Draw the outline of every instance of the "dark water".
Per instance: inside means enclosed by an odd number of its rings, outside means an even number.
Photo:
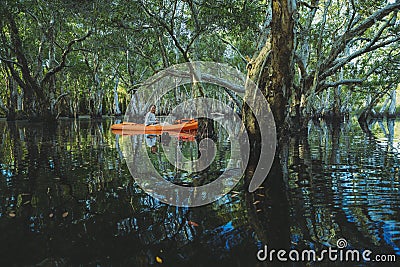
[[[153,265],[176,266],[264,266],[267,262],[258,262],[256,255],[258,250],[266,245],[271,249],[313,249],[317,251],[335,246],[338,239],[345,238],[348,244],[347,248],[361,250],[370,249],[374,254],[395,254],[400,255],[400,169],[400,122],[376,122],[366,135],[355,121],[335,127],[320,124],[310,124],[308,137],[300,136],[287,140],[283,160],[283,172],[275,166],[262,188],[251,194],[246,192],[241,181],[229,194],[212,204],[195,208],[180,208],[163,204],[143,192],[132,177],[122,157],[120,138],[109,131],[112,119],[99,122],[82,119],[78,120],[61,120],[57,126],[19,122],[15,124],[0,121],[0,266],[32,266],[149,266]],[[216,161],[208,170],[211,179],[222,172],[230,158],[229,142],[222,131],[218,131]],[[172,178],[183,184],[190,183],[191,178],[165,163],[159,149],[153,156],[163,177]],[[180,140],[181,150],[189,157],[197,152],[197,144],[189,140]],[[322,263],[310,263],[317,267]],[[274,265],[280,265],[275,259]]]

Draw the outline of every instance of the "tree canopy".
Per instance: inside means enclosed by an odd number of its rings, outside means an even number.
[[[162,69],[174,64],[196,60],[222,62],[229,64],[248,74],[263,90],[279,121],[291,116],[308,118],[315,115],[329,113],[340,114],[363,110],[370,113],[376,105],[393,106],[386,99],[392,99],[399,82],[399,55],[400,24],[397,16],[400,1],[346,1],[340,0],[282,1],[278,0],[264,1],[237,0],[229,1],[187,0],[183,1],[169,0],[61,1],[23,0],[13,1],[5,0],[0,8],[0,53],[1,71],[0,112],[10,119],[26,118],[41,120],[83,114],[99,117],[105,114],[119,114],[123,112],[132,95],[142,82]]]

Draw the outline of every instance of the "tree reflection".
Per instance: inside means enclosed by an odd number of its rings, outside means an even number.
[[[221,264],[257,266],[257,260],[255,255],[259,247],[266,243],[270,249],[314,248],[319,250],[336,245],[337,238],[345,238],[353,249],[372,249],[375,253],[399,253],[399,166],[397,122],[392,120],[370,125],[370,134],[365,134],[355,120],[348,124],[328,125],[322,121],[309,124],[308,135],[299,134],[286,139],[281,145],[280,158],[276,157],[268,178],[260,188],[253,193],[246,192],[243,180],[229,193],[214,203],[198,208],[179,208],[162,203],[148,195],[139,187],[126,166],[119,146],[122,139],[109,131],[111,120],[93,121],[83,119],[62,121],[54,130],[42,124],[14,123],[0,122],[0,239],[2,243],[0,254],[0,265],[62,264],[66,265],[89,264],[145,266],[157,263],[157,256],[165,264],[182,264],[198,266]],[[198,145],[191,142],[182,142],[176,146],[171,144],[163,148],[159,145],[158,154],[150,154],[162,175],[173,182],[185,184],[193,181],[166,161],[162,153],[164,149],[180,151],[188,158],[197,159]],[[215,164],[197,176],[204,184],[221,174],[231,154],[229,142],[219,131]]]

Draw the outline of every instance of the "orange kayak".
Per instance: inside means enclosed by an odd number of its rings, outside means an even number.
[[[115,124],[111,126],[112,130],[120,131],[124,131],[131,132],[131,131],[138,132],[137,134],[144,133],[149,134],[153,133],[154,134],[171,131],[172,132],[179,132],[197,130],[198,126],[198,121],[193,119],[186,119],[177,121],[179,123],[168,125],[151,125],[145,126],[144,124],[140,124],[129,122],[124,122],[120,124]]]
[[[169,136],[177,138],[178,140],[187,141],[195,141],[196,133],[195,129],[194,131],[184,132],[178,132],[174,131],[168,132],[169,134]],[[134,131],[112,130],[112,133],[115,134],[127,136],[137,135],[148,134],[160,135],[163,134],[159,131],[146,131],[145,133],[142,131]]]

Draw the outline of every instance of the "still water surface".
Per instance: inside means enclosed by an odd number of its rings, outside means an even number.
[[[143,192],[132,177],[123,159],[119,137],[111,133],[112,118],[98,121],[81,120],[61,120],[57,126],[22,122],[12,123],[0,121],[0,266],[16,265],[67,266],[73,265],[92,266],[145,266],[161,264],[171,266],[262,266],[256,257],[256,252],[266,244],[271,249],[314,249],[318,251],[335,246],[338,239],[345,238],[349,248],[361,250],[370,249],[376,254],[400,254],[400,121],[376,122],[368,134],[364,133],[355,120],[334,128],[323,123],[310,123],[308,136],[291,137],[284,149],[283,172],[273,169],[264,186],[253,194],[245,193],[242,181],[226,196],[209,205],[195,208],[179,208],[161,203]],[[207,181],[214,179],[224,171],[230,156],[229,141],[224,132],[217,129],[215,162],[207,170]],[[161,175],[179,184],[190,184],[203,174],[179,172],[170,164],[164,162],[161,148],[151,156]],[[196,158],[198,148],[196,141],[191,140],[174,140],[186,156]]]

